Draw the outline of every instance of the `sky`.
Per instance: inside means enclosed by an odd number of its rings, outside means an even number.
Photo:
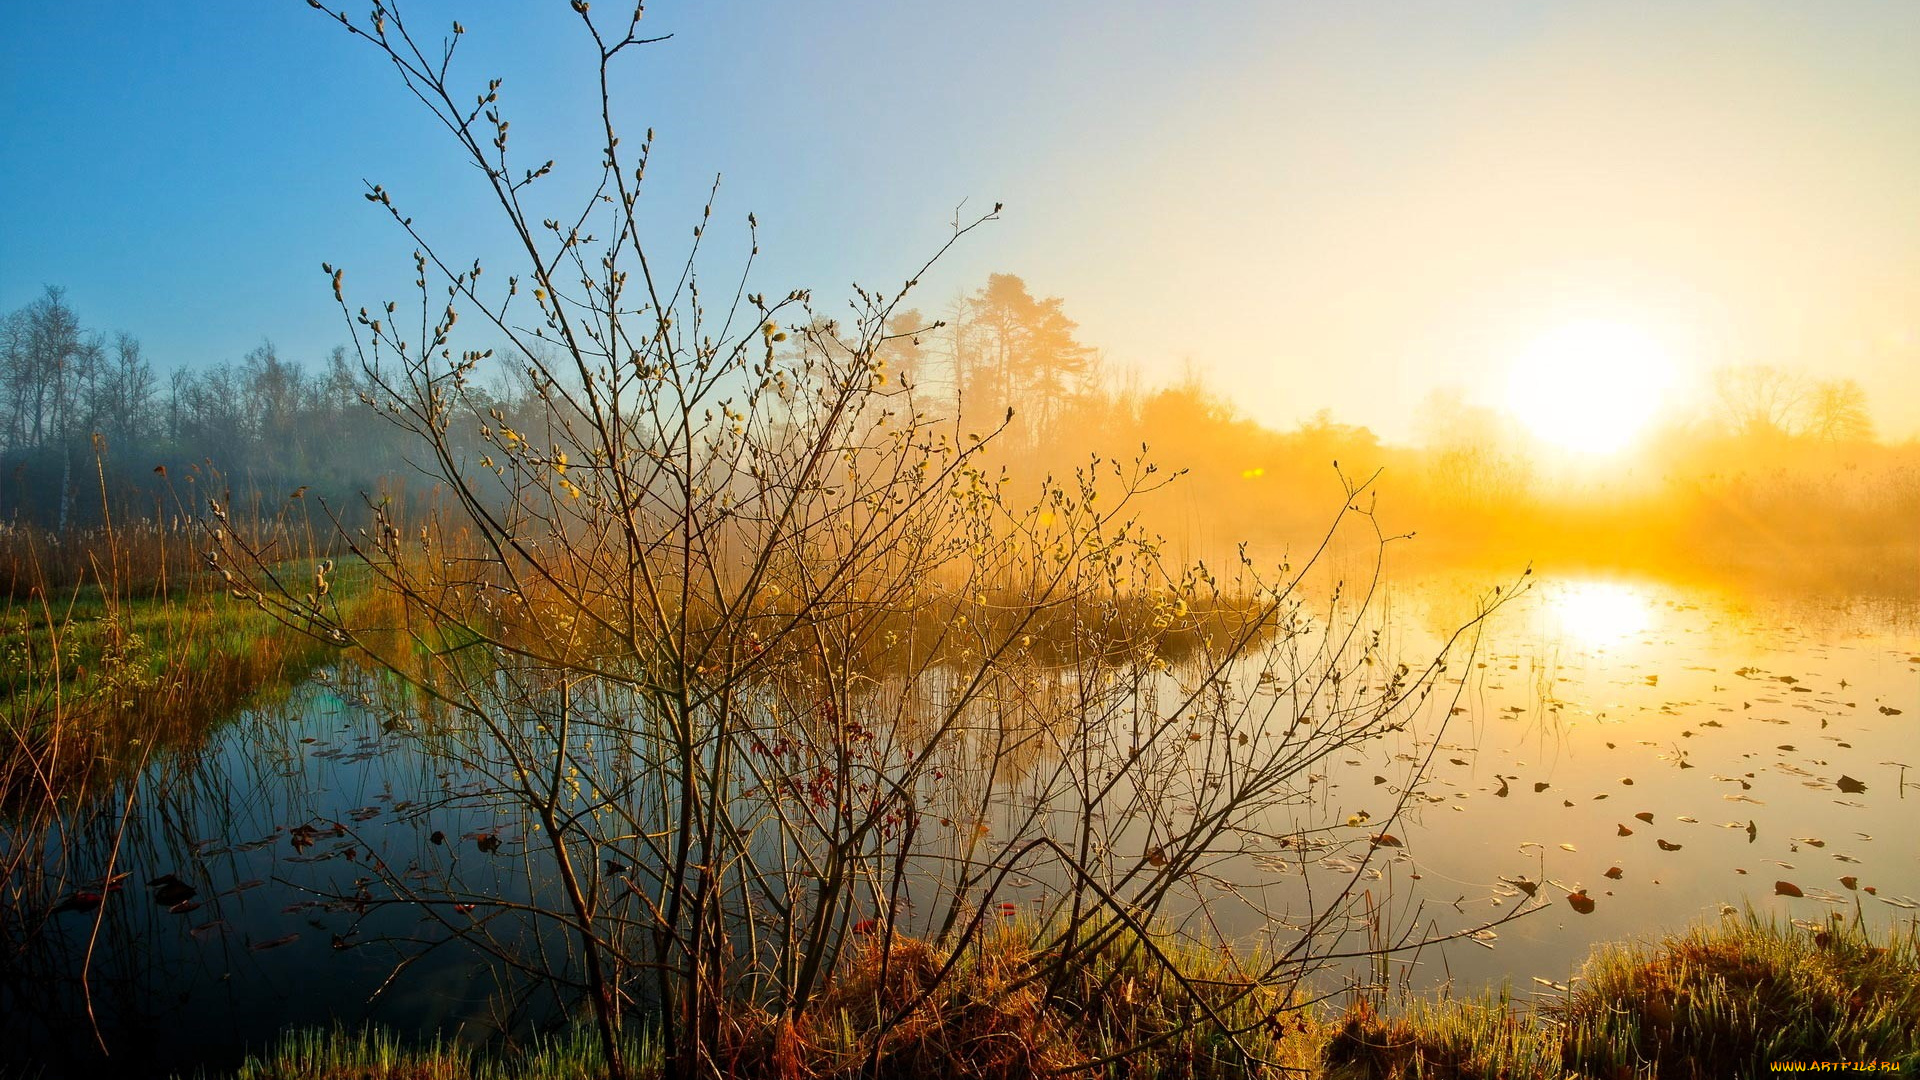
[[[1398,440],[1412,437],[1422,401],[1439,388],[1494,405],[1517,359],[1568,325],[1622,325],[1665,350],[1679,401],[1722,365],[1765,364],[1862,382],[1883,435],[1920,435],[1920,20],[1920,5],[1900,3],[1627,3],[1019,2],[657,3],[643,25],[672,39],[636,54],[613,89],[625,132],[657,131],[646,213],[664,251],[683,248],[716,173],[722,178],[708,273],[737,272],[747,211],[762,224],[754,286],[775,295],[806,286],[830,312],[853,284],[896,286],[944,241],[954,217],[1006,203],[1001,220],[970,236],[924,281],[918,304],[934,313],[996,271],[1022,275],[1036,294],[1063,297],[1085,340],[1150,387],[1195,369],[1244,416],[1286,427],[1322,409]],[[132,332],[159,368],[236,360],[268,338],[284,356],[316,365],[346,332],[319,263],[345,266],[356,303],[402,295],[412,248],[361,196],[364,182],[381,182],[457,264],[501,251],[477,178],[374,53],[299,0],[213,0],[187,5],[96,2],[42,5],[0,47],[0,312],[62,284],[87,327]],[[557,158],[556,208],[591,171],[596,98],[586,44],[564,2],[400,5],[411,27],[466,26],[454,73],[476,89],[497,74],[522,160]]]

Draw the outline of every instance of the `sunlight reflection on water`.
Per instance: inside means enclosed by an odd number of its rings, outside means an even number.
[[[1652,598],[1646,589],[1623,583],[1602,581],[1575,581],[1551,592],[1545,598],[1548,612],[1556,628],[1566,637],[1591,648],[1617,646],[1651,629],[1655,620]]]

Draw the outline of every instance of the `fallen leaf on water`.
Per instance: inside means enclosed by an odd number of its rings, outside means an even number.
[[[1775,883],[1774,889],[1776,895],[1791,897],[1804,897],[1803,891],[1795,884],[1784,880],[1780,880]]]
[[[1858,881],[1857,877],[1852,875],[1847,875],[1840,878],[1840,883],[1847,889],[1851,891],[1857,889]]]
[[[1371,841],[1374,847],[1391,847],[1398,848],[1403,846],[1403,841],[1389,833],[1383,833],[1372,837]]]
[[[1883,705],[1877,710],[1882,714],[1890,716],[1899,715],[1903,714],[1901,709]]]
[[[1633,815],[1638,819],[1650,824],[1654,822],[1654,815],[1650,812],[1640,812]]]
[[[1596,906],[1595,901],[1583,889],[1567,895],[1568,902],[1575,911],[1583,915],[1592,913]]]
[[[1543,792],[1549,788],[1550,784],[1546,782],[1536,782],[1533,786],[1534,791],[1537,793]]]
[[[1558,846],[1566,851],[1573,852],[1577,851],[1577,848],[1571,843],[1562,843]]]
[[[1623,777],[1619,780],[1622,785],[1631,786],[1634,784],[1634,780],[1629,777]]]
[[[1868,789],[1862,781],[1844,774],[1836,781],[1838,789],[1844,793],[1855,794],[1863,793]]]
[[[1663,839],[1657,839],[1657,844],[1660,849],[1664,851],[1677,851],[1682,849],[1683,845],[1676,843],[1672,843]]]
[[[283,946],[298,940],[301,935],[297,932],[293,932],[269,941],[255,943],[250,946],[252,951],[263,951]]]
[[[1617,835],[1623,837],[1629,836],[1633,835],[1633,830],[1623,825],[1617,825]]]
[[[1605,872],[1604,876],[1610,879],[1617,880],[1623,878],[1623,871],[1621,867],[1617,866],[1612,866]]]

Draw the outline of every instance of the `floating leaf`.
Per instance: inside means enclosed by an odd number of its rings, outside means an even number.
[[[1792,882],[1780,880],[1775,883],[1774,890],[1776,895],[1791,897],[1804,897],[1804,892]]]
[[[1374,847],[1389,847],[1398,848],[1404,846],[1401,840],[1389,833],[1383,833],[1370,838]]]
[[[56,914],[70,912],[90,912],[98,908],[104,896],[100,893],[89,891],[79,891],[66,898],[52,910]]]
[[[1866,785],[1861,781],[1848,775],[1843,774],[1837,782],[1838,789],[1844,793],[1855,794],[1864,793],[1867,789]]]
[[[1633,830],[1623,825],[1617,825],[1617,835],[1623,837],[1629,836],[1633,835]]]
[[[1673,843],[1663,839],[1657,839],[1657,844],[1660,849],[1664,851],[1677,851],[1682,849],[1683,844]]]
[[[1623,871],[1621,867],[1617,866],[1612,866],[1605,872],[1604,876],[1610,879],[1619,880],[1623,877]]]
[[[298,940],[301,935],[297,932],[293,932],[269,941],[255,943],[250,946],[251,950],[257,952],[280,947]]]
[[[1595,901],[1583,889],[1567,895],[1567,900],[1576,912],[1584,915],[1592,913],[1596,906]]]
[[[1650,812],[1640,812],[1633,815],[1638,819],[1650,824],[1654,822],[1654,815]]]
[[[1562,843],[1558,846],[1566,851],[1573,852],[1577,851],[1577,848],[1571,843]]]
[[[1543,792],[1551,786],[1548,782],[1536,782],[1533,786],[1534,791],[1537,793]]]
[[[1847,889],[1851,891],[1856,890],[1858,885],[1858,877],[1851,875],[1840,877],[1840,883]]]
[[[1889,706],[1881,705],[1878,710],[1882,714],[1890,716],[1898,715],[1902,715],[1902,710]]]

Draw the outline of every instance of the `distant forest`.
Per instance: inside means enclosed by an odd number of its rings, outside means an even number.
[[[1104,469],[1139,458],[1188,474],[1139,513],[1185,557],[1226,560],[1243,540],[1258,558],[1278,560],[1314,541],[1354,481],[1380,476],[1367,496],[1385,533],[1418,533],[1406,557],[1415,562],[1616,566],[1625,569],[1746,571],[1911,591],[1920,567],[1920,445],[1876,440],[1865,390],[1850,380],[1818,380],[1758,366],[1716,372],[1714,400],[1696,416],[1652,434],[1643,449],[1578,476],[1543,464],[1514,420],[1452,392],[1435,391],[1419,415],[1418,446],[1395,446],[1322,410],[1284,432],[1249,421],[1196,373],[1171,386],[1144,388],[1081,339],[1060,298],[1036,297],[1020,277],[999,273],[937,314],[903,310],[892,319],[880,353],[907,406],[980,434],[1005,424],[989,457],[1016,483],[1069,475],[1100,453]],[[422,448],[369,404],[376,375],[343,347],[311,365],[283,357],[266,341],[238,361],[157,374],[134,335],[88,329],[57,286],[0,322],[0,528],[62,534],[96,528],[105,506],[121,520],[183,530],[207,495],[272,515],[297,491],[354,521],[363,497],[430,496],[435,477],[413,466]],[[480,458],[480,429],[493,409],[522,431],[542,431],[539,402],[510,356],[500,355],[490,377],[466,388],[474,431],[451,433]],[[818,347],[838,330],[823,320],[789,347]]]

